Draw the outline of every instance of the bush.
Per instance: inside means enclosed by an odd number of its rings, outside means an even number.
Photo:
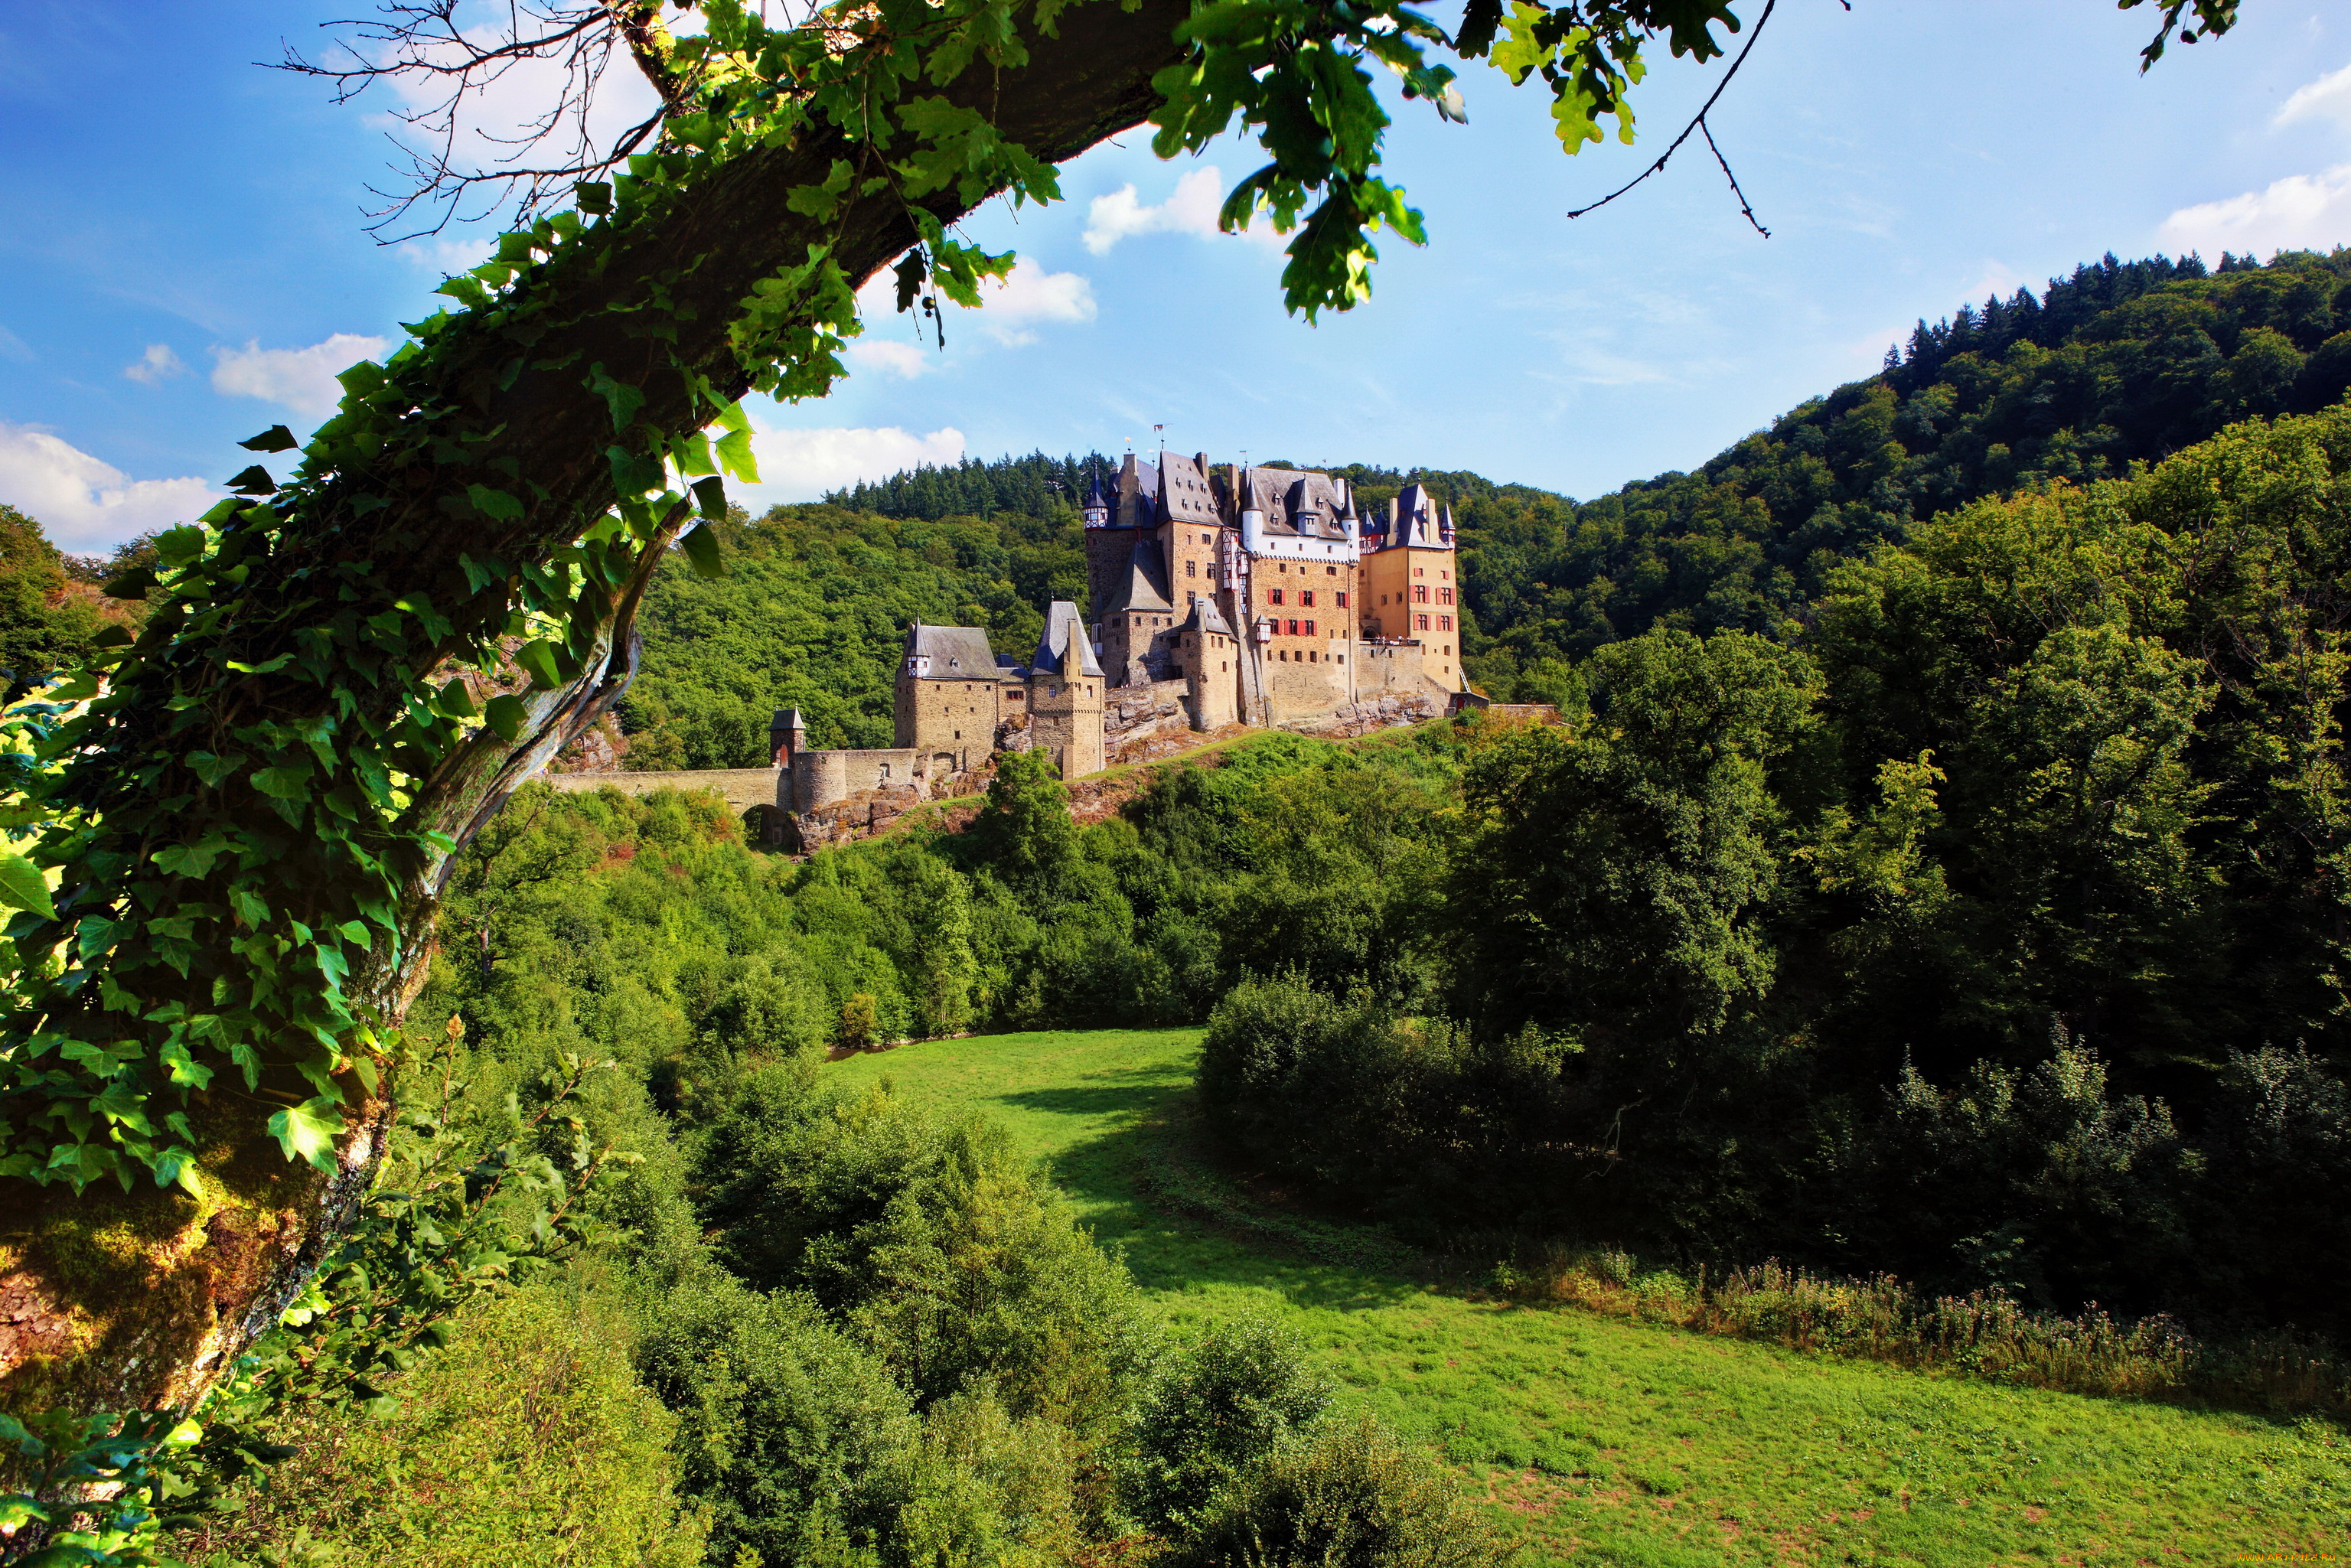
[[[1332,1385],[1309,1364],[1307,1349],[1295,1331],[1267,1319],[1249,1318],[1214,1328],[1155,1385],[1135,1416],[1131,1439],[1134,1449],[1127,1489],[1130,1508],[1143,1523],[1155,1531],[1187,1528],[1212,1495],[1292,1445],[1329,1409]]]
[[[797,1295],[761,1296],[718,1274],[687,1281],[661,1300],[636,1361],[643,1381],[676,1416],[683,1489],[710,1508],[709,1561],[727,1564],[747,1550],[772,1565],[849,1563],[893,1521],[893,1465],[919,1435],[906,1398],[882,1364],[828,1322],[812,1301]]]
[[[453,1345],[392,1385],[399,1413],[379,1422],[349,1408],[315,1406],[272,1439],[300,1450],[236,1511],[178,1538],[172,1555],[222,1568],[256,1560],[320,1568],[366,1568],[394,1562],[418,1568],[468,1568],[486,1563],[549,1563],[570,1568],[691,1568],[703,1561],[706,1519],[677,1498],[681,1465],[666,1448],[680,1423],[638,1385],[632,1365],[632,1329],[613,1303],[609,1281],[578,1271],[517,1291],[455,1320]]]
[[[1372,1418],[1326,1425],[1309,1446],[1268,1460],[1217,1496],[1201,1522],[1166,1559],[1172,1568],[1471,1568],[1505,1562],[1507,1553],[1468,1513],[1454,1482],[1420,1451],[1408,1448]]]

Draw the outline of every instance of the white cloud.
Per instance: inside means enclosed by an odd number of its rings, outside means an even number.
[[[2351,241],[2351,162],[2312,175],[2294,175],[2274,182],[2263,190],[2179,209],[2162,223],[2159,231],[2164,242],[2176,251],[2197,250],[2210,259],[2224,250],[2243,254],[2265,254],[2283,249],[2312,248],[2325,251]]]
[[[2351,129],[2351,66],[2347,66],[2295,90],[2273,118],[2273,126],[2283,126],[2307,119],[2331,120],[2346,129]]]
[[[411,239],[397,246],[398,255],[413,265],[446,276],[465,272],[486,260],[495,248],[496,234],[452,235]]]
[[[243,350],[213,350],[217,361],[211,378],[214,390],[225,395],[249,396],[275,402],[303,415],[321,416],[334,410],[342,392],[334,377],[359,361],[379,357],[389,346],[386,339],[338,332],[319,344],[295,350],[264,350],[253,340]]]
[[[1098,308],[1088,277],[1072,272],[1052,273],[1022,263],[1003,281],[982,284],[980,326],[998,341],[1014,347],[1035,341],[1035,334],[1025,329],[1025,322],[1085,323],[1095,319]]]
[[[1023,262],[1003,281],[987,280],[980,285],[981,308],[976,312],[959,309],[946,334],[951,349],[958,340],[953,322],[977,316],[978,326],[990,340],[1008,346],[1024,346],[1038,340],[1029,327],[1036,323],[1087,323],[1095,319],[1099,310],[1089,277],[1073,272],[1051,272]],[[852,359],[910,377],[935,366],[936,359],[904,344],[860,340],[849,350]],[[859,293],[860,310],[870,323],[897,319],[895,282],[886,268],[870,280]],[[917,332],[931,330],[927,319],[918,319]]]
[[[758,486],[738,486],[738,498],[754,510],[775,502],[815,499],[825,491],[864,479],[875,479],[924,464],[937,465],[959,462],[966,449],[963,433],[949,426],[921,436],[898,427],[758,430],[752,443],[762,482]]]
[[[846,356],[853,367],[866,368],[910,381],[935,368],[936,362],[932,354],[914,344],[897,340],[862,339],[852,343],[846,350]]]
[[[152,385],[170,377],[184,373],[187,368],[168,344],[152,344],[147,346],[140,360],[124,368],[122,375],[143,384]]]
[[[1200,237],[1219,237],[1217,215],[1225,195],[1220,170],[1211,164],[1180,176],[1171,195],[1161,204],[1140,204],[1134,184],[1092,200],[1082,238],[1090,254],[1105,255],[1123,238],[1158,233],[1186,234]],[[1267,215],[1260,214],[1244,234],[1246,239],[1277,248],[1287,244],[1287,237],[1274,231]]]
[[[193,477],[133,481],[119,470],[40,428],[0,423],[0,501],[38,520],[52,541],[61,549],[77,552],[101,552],[138,534],[190,521],[218,499],[218,492],[207,481]]]

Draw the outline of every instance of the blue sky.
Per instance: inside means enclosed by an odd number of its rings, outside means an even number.
[[[1465,73],[1471,124],[1444,126],[1419,105],[1399,105],[1389,170],[1430,217],[1429,246],[1388,243],[1369,305],[1313,328],[1281,313],[1273,246],[1202,232],[1220,190],[1255,165],[1240,146],[1164,164],[1133,134],[1066,167],[1063,204],[977,215],[968,232],[1023,256],[1011,289],[986,312],[951,323],[944,354],[883,311],[852,356],[852,377],[821,403],[756,406],[764,480],[747,500],[791,499],[921,459],[1151,444],[1155,423],[1186,452],[1473,470],[1584,496],[1706,458],[1802,398],[1867,372],[1911,323],[2099,256],[2351,243],[2351,13],[2299,0],[2248,0],[2241,27],[2137,72],[2152,15],[2086,0],[1785,0],[1710,122],[1772,237],[1749,230],[1702,146],[1603,213],[1564,217],[1655,158],[1722,69],[1661,62],[1637,97],[1642,141],[1562,155],[1539,98],[1479,66]],[[385,103],[332,106],[317,83],[256,67],[354,5],[84,0],[0,9],[0,131],[10,146],[0,273],[0,498],[39,517],[66,549],[93,549],[193,514],[246,459],[230,444],[272,423],[316,423],[331,372],[392,346],[445,268],[471,264],[487,242],[485,228],[387,248],[362,231],[366,183],[385,180]]]

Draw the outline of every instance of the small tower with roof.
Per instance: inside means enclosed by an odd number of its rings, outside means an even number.
[[[1104,766],[1104,677],[1073,602],[1052,601],[1044,632],[1028,674],[1030,745],[1053,756],[1065,780],[1100,771]]]

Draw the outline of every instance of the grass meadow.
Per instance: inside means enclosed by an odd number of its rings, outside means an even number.
[[[915,1044],[831,1065],[839,1082],[888,1081],[909,1098],[998,1120],[1039,1157],[1176,1326],[1250,1311],[1284,1314],[1315,1343],[1352,1399],[1444,1453],[1529,1564],[1911,1563],[1939,1566],[2351,1562],[2351,1445],[2339,1427],[2014,1387],[1804,1353],[1563,1308],[1514,1304],[1433,1283],[1414,1256],[1373,1230],[1300,1218],[1249,1203],[1191,1160],[1181,1139],[1198,1030],[1012,1034]]]

